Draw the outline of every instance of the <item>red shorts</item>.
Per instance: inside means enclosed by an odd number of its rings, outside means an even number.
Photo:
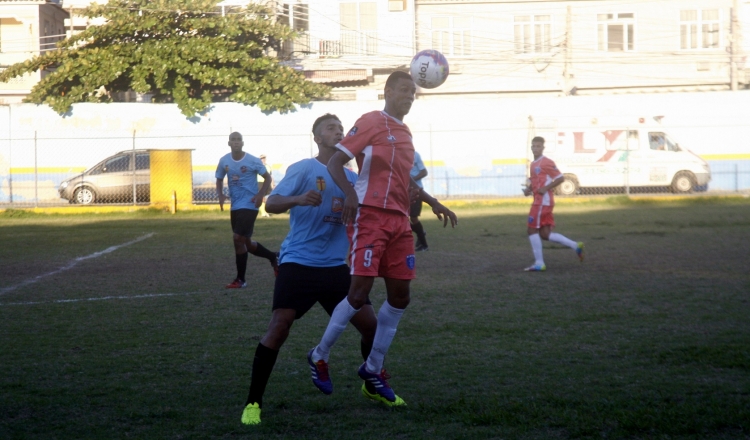
[[[359,206],[354,222],[347,227],[351,246],[350,255],[351,275],[379,277],[409,280],[415,278],[415,261],[413,237],[408,217],[401,212],[364,206]]]
[[[532,205],[530,211],[527,224],[529,228],[539,229],[544,226],[548,226],[553,227],[555,226],[553,214],[552,215],[553,208],[552,206],[536,205]]]

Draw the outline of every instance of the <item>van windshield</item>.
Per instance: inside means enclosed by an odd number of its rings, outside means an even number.
[[[670,138],[666,133],[662,132],[649,132],[649,142],[651,150],[662,151],[681,151],[677,143]]]

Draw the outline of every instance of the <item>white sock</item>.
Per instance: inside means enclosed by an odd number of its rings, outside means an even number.
[[[321,359],[328,362],[330,351],[332,347],[346,328],[347,324],[359,310],[352,307],[349,303],[347,298],[344,298],[335,308],[330,318],[329,323],[319,344],[313,351],[312,356],[313,363]]]
[[[529,235],[529,239],[535,259],[535,264],[540,266],[544,265],[543,254],[543,248],[542,241],[540,235],[537,233],[532,235]]]
[[[377,319],[377,326],[372,349],[366,363],[366,369],[370,372],[379,374],[382,369],[385,356],[395,335],[399,321],[405,309],[398,309],[393,307],[386,301],[380,308]]]
[[[574,251],[577,247],[577,243],[558,233],[552,232],[549,236],[549,241],[555,242],[563,245],[573,249]]]

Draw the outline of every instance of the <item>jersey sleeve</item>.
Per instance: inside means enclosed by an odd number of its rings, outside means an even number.
[[[216,179],[224,179],[227,173],[225,168],[224,165],[223,160],[224,159],[220,160],[216,170],[215,175]]]
[[[372,145],[372,138],[377,132],[377,126],[371,112],[359,118],[354,125],[345,138],[340,141],[336,146],[340,150],[347,154],[351,158],[355,157],[364,150],[367,146]]]
[[[542,166],[543,173],[547,174],[553,181],[563,176],[562,174],[556,166],[555,162],[551,160],[545,160]]]
[[[287,197],[299,195],[303,193],[305,189],[306,178],[308,173],[308,168],[304,162],[297,162],[289,167],[284,177],[276,186],[273,190],[270,195],[278,195]]]

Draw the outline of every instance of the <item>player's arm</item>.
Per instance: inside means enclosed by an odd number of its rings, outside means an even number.
[[[544,194],[549,191],[552,190],[564,182],[564,178],[562,174],[561,174],[556,177],[555,177],[553,181],[546,185],[541,187],[536,191],[540,194]]]
[[[357,194],[346,175],[345,166],[351,159],[344,151],[337,151],[328,161],[327,168],[336,185],[344,192],[345,196],[344,205],[342,213],[342,220],[343,224],[349,224],[355,218],[359,203]]]
[[[458,221],[456,216],[454,212],[453,212],[443,205],[436,199],[420,188],[419,191],[419,197],[422,201],[426,203],[431,207],[433,212],[439,219],[444,221],[444,227],[446,227],[450,219],[452,228],[456,226]]]
[[[264,178],[263,185],[256,195],[250,200],[255,204],[256,208],[258,208],[263,204],[263,199],[268,192],[272,184],[272,177],[267,171],[260,176]]]
[[[411,178],[415,181],[418,181],[422,179],[428,175],[427,169],[421,169],[416,176],[415,176]]]
[[[296,206],[319,206],[322,202],[322,198],[320,191],[310,190],[302,194],[294,196],[284,196],[277,194],[269,196],[266,202],[266,211],[273,214],[278,214],[283,213]]]
[[[218,198],[221,211],[223,211],[223,205],[226,198],[223,192],[223,178],[221,179],[217,178],[216,181],[216,188],[217,196]]]

